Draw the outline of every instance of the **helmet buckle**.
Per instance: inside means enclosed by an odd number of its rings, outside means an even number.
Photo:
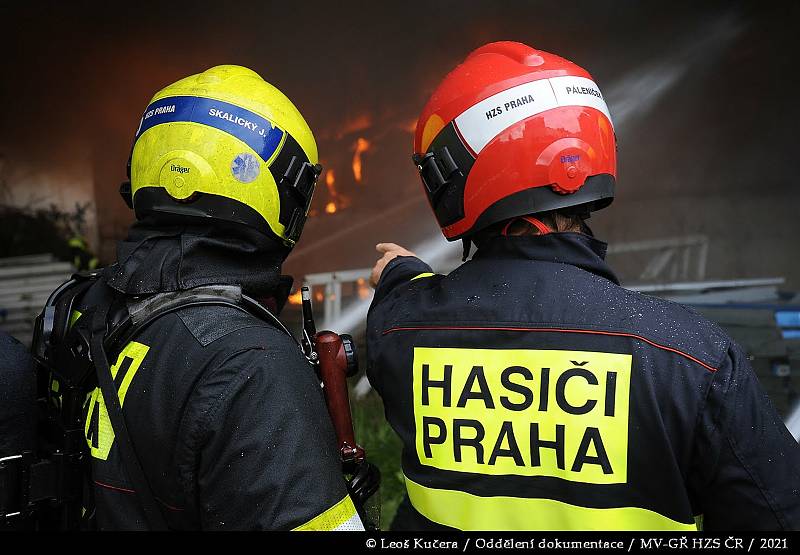
[[[298,201],[293,211],[288,224],[285,229],[286,238],[292,242],[296,242],[299,238],[305,222],[305,217],[310,207],[317,180],[322,170],[322,166],[318,164],[312,164],[308,162],[301,163],[294,177],[289,177],[298,160],[297,156],[293,156],[288,165],[286,170],[281,178],[279,185],[288,189]]]
[[[285,172],[280,181],[280,185],[288,188],[300,197],[301,204],[306,208],[309,206],[315,187],[316,182],[323,168],[319,164],[313,165],[308,162],[301,163],[294,176],[290,177],[298,159],[297,156],[293,156],[289,163]]]
[[[288,240],[289,240],[293,243],[299,239],[305,222],[305,213],[302,208],[297,207],[293,212],[289,223],[286,227],[285,234]]]
[[[440,191],[442,187],[448,184],[453,174],[460,170],[446,146],[439,150],[438,156],[432,152],[428,152],[423,155],[413,154],[412,159],[417,166],[425,186],[431,196],[435,196]]]
[[[132,194],[131,181],[125,181],[120,184],[119,191],[120,195],[129,209],[133,209]]]

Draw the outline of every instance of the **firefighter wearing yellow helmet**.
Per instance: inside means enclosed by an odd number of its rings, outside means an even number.
[[[285,95],[254,72],[239,66],[218,66],[203,73],[185,78],[163,89],[154,96],[141,118],[130,161],[131,195],[138,218],[154,212],[184,217],[220,219],[248,226],[291,247],[299,238],[321,168],[318,164],[317,147],[311,130],[299,111]]]
[[[130,185],[121,191],[137,215],[126,239],[119,244],[117,262],[107,268],[75,299],[70,329],[94,339],[100,311],[107,311],[104,351],[108,361],[103,373],[103,357],[93,359],[99,384],[85,404],[85,436],[92,463],[91,480],[95,510],[82,513],[96,517],[86,525],[104,529],[278,529],[323,530],[364,529],[342,476],[331,424],[314,370],[276,315],[287,299],[292,279],[279,275],[282,261],[300,237],[319,171],[316,143],[308,124],[288,98],[250,69],[237,66],[219,66],[181,80],[158,92],[144,111],[137,130],[129,165]]]

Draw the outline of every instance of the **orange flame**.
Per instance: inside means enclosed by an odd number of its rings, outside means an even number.
[[[335,186],[335,174],[333,168],[326,171],[325,182],[331,200],[325,205],[325,212],[328,214],[334,214],[337,210],[338,191]]]
[[[336,134],[336,139],[341,139],[347,135],[363,131],[372,126],[372,117],[368,114],[364,113],[351,118],[346,121]]]
[[[365,278],[359,278],[356,283],[357,293],[359,299],[364,300],[370,297],[371,293],[371,289],[367,284]]]
[[[297,290],[297,291],[289,296],[288,299],[289,304],[296,305],[301,305],[302,303],[302,294],[300,290]]]
[[[371,144],[367,139],[359,137],[355,145],[355,150],[352,162],[352,170],[356,182],[361,183],[362,181],[362,160],[361,158],[363,153],[368,151],[371,145]]]

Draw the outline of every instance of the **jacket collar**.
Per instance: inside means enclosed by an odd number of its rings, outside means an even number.
[[[619,280],[604,259],[607,251],[607,244],[583,233],[559,232],[533,236],[496,236],[482,242],[474,256],[474,260],[489,259],[520,259],[567,264],[575,266],[619,284]]]
[[[110,287],[125,295],[136,296],[182,291],[204,286],[236,286],[249,295],[269,304],[274,313],[284,305],[291,288],[292,278],[280,274],[282,263],[288,251],[277,247],[264,236],[246,229],[228,229],[221,226],[160,225],[145,219],[134,223],[127,238],[118,244],[117,262],[104,270],[104,277]]]

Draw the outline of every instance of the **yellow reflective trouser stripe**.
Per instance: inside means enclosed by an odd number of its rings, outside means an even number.
[[[418,279],[430,277],[434,276],[435,274],[431,272],[423,272],[412,278],[408,281],[413,281]]]
[[[688,524],[675,521],[650,510],[634,507],[604,508],[589,508],[577,506],[550,499],[506,497],[483,497],[460,491],[430,488],[416,483],[405,476],[405,482],[411,503],[423,516],[435,522],[462,530],[663,530],[697,531],[696,523]]]
[[[349,494],[340,501],[329,509],[300,526],[293,529],[295,531],[330,531],[335,530],[356,516],[357,512]]]

